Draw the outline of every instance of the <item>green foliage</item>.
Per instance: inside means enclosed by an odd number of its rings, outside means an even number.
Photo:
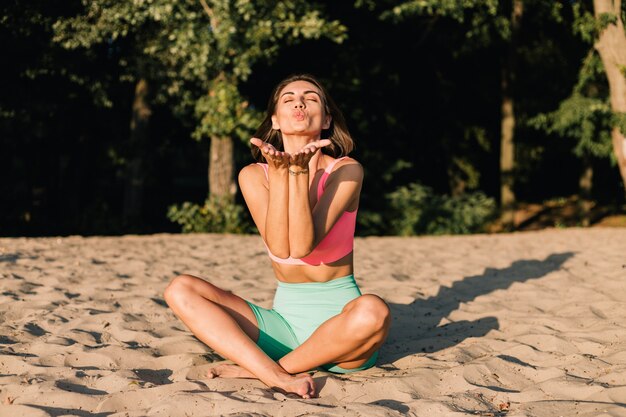
[[[222,77],[210,83],[209,94],[202,96],[196,103],[196,114],[200,122],[193,134],[194,139],[200,140],[204,137],[221,136],[227,134],[236,136],[244,139],[259,123],[261,116],[260,112],[249,108],[248,102],[242,98],[236,85]]]
[[[497,40],[505,40],[510,38],[511,30],[508,16],[503,16],[498,0],[410,0],[401,2],[390,9],[381,12],[381,19],[397,22],[404,21],[410,18],[422,16],[438,19],[443,18],[450,19],[460,24],[460,30],[464,32],[464,41],[453,54],[466,53],[474,49],[485,47]],[[368,3],[358,3],[363,7],[367,7]]]
[[[587,43],[592,44],[596,41],[602,30],[612,24],[616,24],[618,21],[618,16],[611,13],[602,13],[596,19],[592,5],[586,2],[577,2],[572,5],[573,15],[574,19],[572,28],[575,34],[581,37],[581,39]],[[624,19],[626,11],[626,6],[623,5],[622,19]]]
[[[616,24],[618,21],[618,16],[614,14],[610,13],[601,13],[598,17],[598,25],[600,29],[600,30],[604,29],[610,25],[612,24]]]
[[[367,176],[361,200],[358,234],[391,234],[390,220],[400,215],[380,196],[416,180],[455,193],[464,190],[483,190],[496,194],[500,101],[499,66],[508,40],[511,2],[446,1],[357,0],[358,11],[351,2],[297,2],[207,1],[207,13],[202,0],[167,2],[160,0],[32,2],[9,1],[0,5],[0,31],[5,42],[5,73],[0,100],[0,160],[6,171],[1,193],[10,204],[3,210],[0,229],[13,234],[129,233],[128,225],[121,222],[126,168],[132,156],[126,145],[133,83],[140,77],[148,79],[153,113],[148,140],[138,151],[146,167],[144,212],[145,232],[184,227],[165,218],[168,201],[186,201],[206,188],[206,144],[183,140],[191,134],[199,140],[224,134],[249,136],[255,108],[264,104],[269,81],[286,72],[308,68],[323,78],[344,111],[357,145],[354,156],[364,164]],[[516,192],[519,199],[536,201],[577,191],[579,171],[570,150],[598,155],[606,150],[608,86],[601,62],[593,52],[575,81],[584,54],[594,45],[598,29],[591,0],[566,2],[523,0],[524,10],[516,51],[519,72],[514,80],[516,123]],[[601,172],[595,176],[594,195],[611,202],[616,194],[614,180]],[[204,198],[186,206],[187,229],[209,229],[201,213]],[[403,3],[401,25],[391,12],[384,21],[379,13]],[[243,143],[235,143],[238,165],[250,157]],[[541,111],[550,111],[536,120],[537,132],[527,128],[527,118]],[[334,18],[350,27],[350,42],[340,47],[330,43],[345,40],[345,30]],[[326,40],[284,49],[306,38]],[[567,136],[570,141],[550,140],[548,133]],[[412,222],[424,221],[434,210],[427,210]],[[625,115],[613,115],[623,128],[626,124]],[[182,203],[177,205],[179,220],[183,219]],[[574,26],[572,8],[578,12]]]
[[[389,233],[395,235],[407,236],[427,234],[439,235],[444,234],[465,234],[481,232],[489,221],[493,220],[496,213],[496,203],[494,199],[486,196],[483,192],[466,193],[455,197],[434,194],[432,188],[416,183],[412,183],[407,186],[402,186],[387,195],[391,207]]]
[[[599,27],[598,23],[593,14],[593,10],[585,8],[585,4],[582,2],[577,2],[573,4],[572,8],[574,19],[572,27],[574,34],[578,35],[581,39],[587,43],[592,44],[598,36],[600,27]]]
[[[164,0],[97,0],[84,3],[84,11],[74,16],[59,19],[54,25],[55,35],[54,40],[68,49],[89,49],[99,46],[107,47],[113,59],[119,60],[120,80],[132,82],[144,77],[155,83],[155,102],[164,103],[170,101],[178,114],[195,113],[200,125],[193,136],[237,136],[246,140],[250,128],[257,120],[258,115],[247,106],[237,91],[238,83],[247,79],[258,62],[271,61],[283,45],[295,43],[302,39],[316,39],[325,37],[335,42],[343,42],[347,29],[339,21],[328,21],[312,3],[301,0],[261,2],[242,0],[234,2],[228,0],[171,2]]]
[[[426,228],[427,218],[427,213],[431,205],[432,192],[430,188],[416,183],[412,183],[407,186],[402,186],[386,196],[390,203],[391,208],[394,215],[390,216],[391,234],[396,234],[404,236],[408,236],[422,233]]]
[[[529,121],[529,125],[550,133],[555,133],[562,137],[572,138],[578,141],[573,152],[578,156],[589,155],[604,158],[612,156],[611,129],[613,122],[613,114],[608,103],[604,100],[585,97],[576,93],[560,103],[558,110],[538,115]]]
[[[614,124],[620,131],[623,135],[626,135],[626,113],[614,113],[613,116]]]
[[[234,203],[228,198],[217,196],[210,196],[205,200],[204,204],[200,205],[189,202],[185,202],[180,205],[173,205],[169,207],[167,217],[173,222],[177,223],[182,226],[182,233],[249,233],[253,231],[251,224],[246,215],[246,211],[241,205]]]
[[[573,150],[577,156],[592,156],[602,158],[614,158],[611,139],[611,130],[614,125],[619,122],[619,118],[612,112],[608,99],[608,87],[601,60],[595,51],[591,50],[583,62],[579,72],[578,81],[569,97],[561,102],[555,111],[539,114],[529,120],[528,125],[536,129],[542,130],[550,134],[556,134],[562,137],[573,139],[577,142]]]
[[[602,62],[597,52],[593,49],[591,49],[583,61],[579,71],[577,84],[574,87],[573,92],[588,97],[600,99],[606,99],[609,95],[609,90],[608,83]]]
[[[460,178],[467,184],[465,184],[468,189],[474,189],[478,188],[480,180],[480,172],[466,159],[458,157],[452,157],[451,160],[449,171],[456,171],[454,178]]]
[[[462,23],[467,17],[468,12],[474,12],[492,17],[497,14],[498,6],[498,0],[410,0],[401,3],[381,15],[382,18],[390,19],[396,21],[402,20],[410,16],[423,15],[442,17],[448,17]]]
[[[385,224],[385,217],[382,211],[377,211],[365,209],[360,209],[357,219],[357,226],[355,234],[359,236],[373,236],[390,235],[389,227]]]
[[[626,125],[624,115],[613,113],[609,101],[609,88],[602,62],[594,48],[594,44],[603,29],[609,25],[617,23],[618,15],[604,13],[596,18],[591,4],[586,2],[576,2],[572,7],[573,16],[572,31],[586,43],[590,45],[590,50],[579,69],[578,80],[569,97],[562,101],[557,109],[551,112],[539,114],[529,120],[529,126],[564,137],[571,138],[577,141],[574,152],[577,156],[592,156],[602,158],[608,158],[615,164],[615,156],[612,149],[611,132],[613,126],[618,126],[623,132]]]
[[[73,16],[58,19],[53,26],[55,32],[54,41],[68,50],[84,49],[86,54],[95,49],[106,48],[112,60],[117,60],[120,71],[119,82],[135,82],[144,78],[151,87],[151,100],[159,104],[170,104],[176,114],[183,119],[193,115],[197,126],[191,135],[196,139],[222,137],[237,138],[247,142],[250,132],[260,121],[260,112],[252,108],[239,92],[239,84],[249,77],[255,64],[271,61],[282,47],[306,39],[327,38],[337,43],[345,40],[347,28],[339,22],[326,20],[316,5],[303,0],[257,2],[249,0],[186,0],[175,2],[164,0],[94,0],[83,2],[83,9]],[[200,207],[187,203],[178,208],[169,209],[168,216],[183,226],[184,231],[238,231],[242,226],[238,221],[238,211],[222,202],[210,200]]]

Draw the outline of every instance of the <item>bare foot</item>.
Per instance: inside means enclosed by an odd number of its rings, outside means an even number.
[[[221,377],[222,378],[249,378],[256,379],[256,376],[245,369],[237,365],[222,364],[210,369],[207,374],[207,377],[210,379]]]
[[[307,373],[303,373],[294,375],[285,374],[278,383],[268,384],[271,388],[284,393],[292,393],[306,399],[312,398],[316,396],[315,388],[315,384],[311,375]],[[243,378],[258,379],[255,375],[248,371],[244,368],[237,365],[226,364],[222,364],[208,370],[207,374],[207,378],[211,379],[216,378]]]
[[[311,375],[307,373],[302,373],[294,375],[289,375],[289,377],[284,379],[278,386],[272,386],[272,388],[285,393],[294,393],[305,399],[309,399],[315,397],[316,395],[315,383]]]

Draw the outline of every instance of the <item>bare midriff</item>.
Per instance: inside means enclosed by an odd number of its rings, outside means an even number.
[[[272,261],[272,266],[278,280],[283,282],[290,283],[323,282],[327,282],[333,279],[343,277],[353,273],[353,252],[351,252],[339,260],[328,264],[312,265],[303,265],[283,264]]]

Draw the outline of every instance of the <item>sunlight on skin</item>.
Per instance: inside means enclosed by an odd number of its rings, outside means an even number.
[[[270,144],[265,142],[258,138],[252,138],[250,141],[253,145],[259,148],[265,156],[268,161],[278,166],[291,164],[306,168],[311,157],[321,148],[330,145],[331,141],[327,139],[324,139],[308,143],[308,144],[298,151],[292,154],[280,151]]]
[[[300,373],[302,374],[293,375],[293,381],[281,387],[271,387],[284,393],[293,393],[298,395],[305,399],[316,397],[315,385],[311,375],[307,373]],[[210,379],[221,377],[222,378],[235,378],[258,379],[256,376],[242,367],[235,365],[223,364],[225,365],[219,365],[209,370],[206,376]]]

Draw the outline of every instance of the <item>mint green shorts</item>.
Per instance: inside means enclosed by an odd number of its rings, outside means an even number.
[[[339,314],[347,303],[362,295],[352,274],[344,277],[321,283],[285,283],[279,281],[274,299],[273,308],[270,310],[248,302],[255,315],[260,332],[257,344],[266,354],[276,361],[303,343],[319,326],[330,318]],[[350,373],[370,368],[376,363],[378,352],[377,350],[365,364],[360,367],[352,369],[345,369],[333,364],[328,364],[318,367],[323,370],[336,373]]]

